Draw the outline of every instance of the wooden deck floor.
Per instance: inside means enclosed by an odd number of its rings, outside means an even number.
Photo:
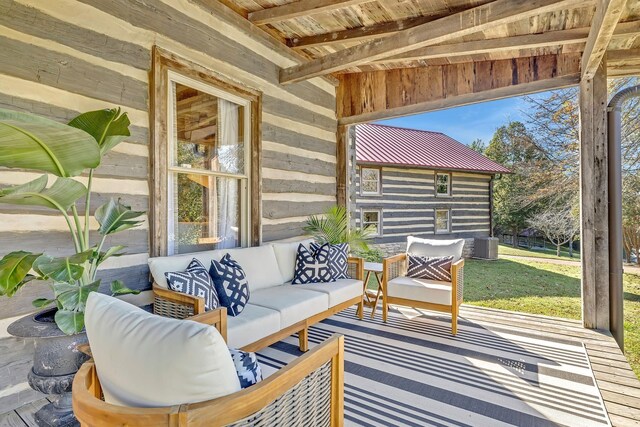
[[[471,321],[481,324],[499,326],[504,329],[514,329],[542,339],[546,337],[559,337],[585,344],[592,368],[613,426],[640,426],[640,383],[611,335],[606,332],[583,329],[579,321],[503,311],[464,305],[461,311],[461,316]],[[32,415],[48,400],[42,399],[1,415],[0,416],[0,427],[13,427],[36,426]]]

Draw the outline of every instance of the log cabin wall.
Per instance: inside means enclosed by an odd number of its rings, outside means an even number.
[[[30,112],[64,122],[85,111],[121,106],[130,117],[132,135],[105,158],[94,179],[94,207],[113,196],[137,210],[150,210],[149,194],[150,92],[149,85],[152,47],[158,46],[262,94],[262,238],[263,242],[298,236],[306,215],[320,213],[336,202],[336,141],[335,86],[323,78],[283,87],[278,82],[278,68],[297,64],[297,58],[248,22],[216,1],[118,0],[58,0],[54,1],[20,0],[0,0],[0,108]],[[42,209],[0,205],[0,257],[17,248],[54,254],[69,254],[72,246],[63,218]],[[128,254],[106,265],[101,274],[105,287],[111,280],[121,279],[131,288],[148,289],[149,223],[138,229],[126,231],[111,238],[109,243],[128,245]],[[9,356],[0,360],[0,413],[27,401],[34,396],[25,381],[31,345],[12,340],[4,345],[0,335],[0,354]],[[34,310],[30,302],[35,298],[47,296],[48,288],[43,284],[29,284],[14,298],[1,300],[0,319],[11,318]],[[20,183],[38,175],[31,172],[0,170],[0,186]]]

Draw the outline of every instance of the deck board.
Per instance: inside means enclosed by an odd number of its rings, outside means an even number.
[[[465,305],[461,309],[461,318],[465,320],[503,330],[524,333],[539,339],[560,339],[585,345],[597,383],[610,418],[613,425],[619,427],[636,426],[640,427],[640,383],[612,336],[606,332],[584,329],[579,321],[518,313]],[[34,427],[33,414],[48,400],[42,399],[0,415],[0,427]]]

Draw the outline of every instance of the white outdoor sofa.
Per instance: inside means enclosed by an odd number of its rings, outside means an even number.
[[[154,313],[173,318],[186,318],[204,312],[204,299],[169,290],[164,272],[184,271],[191,260],[196,258],[209,268],[212,259],[220,260],[227,252],[241,265],[247,276],[250,294],[249,302],[238,316],[226,316],[226,307],[216,309],[224,312],[222,316],[229,346],[247,351],[256,351],[298,332],[300,351],[308,351],[308,327],[353,305],[358,304],[358,315],[362,319],[363,273],[363,260],[359,258],[349,258],[349,279],[341,279],[334,282],[297,285],[292,285],[297,248],[300,242],[293,242],[266,244],[256,247],[214,250],[173,256],[150,258],[148,262],[153,279]],[[310,240],[302,242],[308,245]]]

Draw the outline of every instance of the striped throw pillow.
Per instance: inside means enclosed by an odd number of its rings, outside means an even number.
[[[451,280],[451,267],[454,256],[440,257],[425,257],[408,254],[408,268],[407,277],[450,282]]]

